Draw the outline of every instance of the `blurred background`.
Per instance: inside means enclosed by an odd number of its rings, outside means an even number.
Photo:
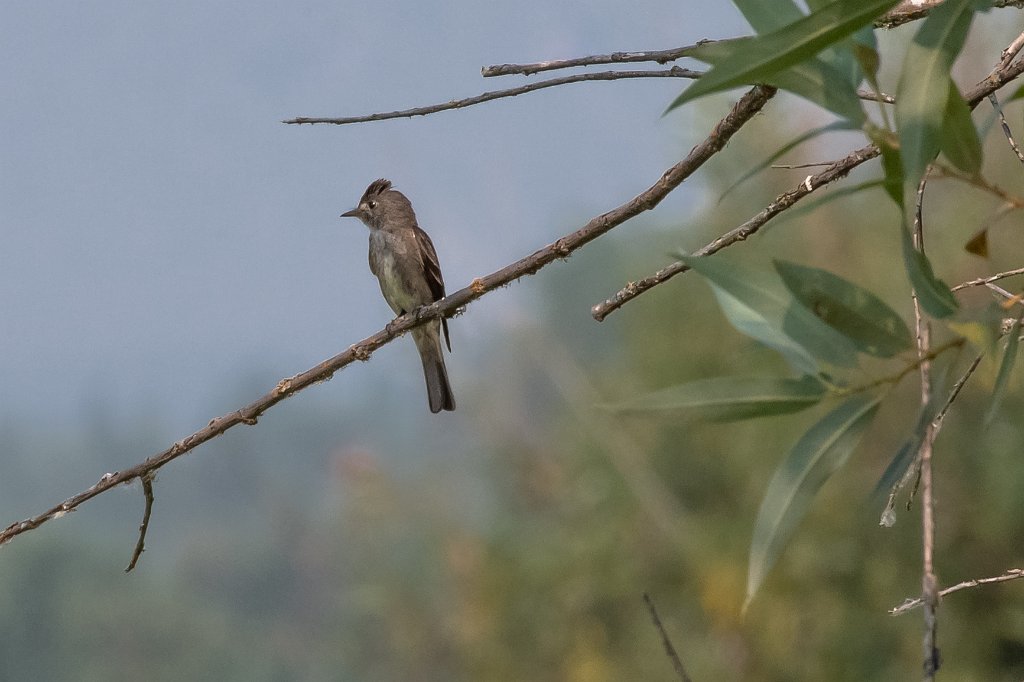
[[[144,506],[139,484],[110,492],[0,549],[0,678],[14,680],[480,680],[675,679],[641,597],[649,592],[694,679],[853,680],[914,677],[920,667],[920,613],[891,618],[885,611],[920,591],[918,507],[883,531],[869,492],[915,419],[916,387],[909,381],[892,395],[853,461],[827,487],[744,618],[740,615],[751,529],[768,476],[817,413],[722,427],[681,418],[622,418],[601,406],[681,381],[724,374],[784,372],[782,362],[729,329],[701,281],[680,276],[597,324],[589,306],[744,220],[808,172],[769,170],[719,202],[722,192],[753,164],[825,117],[791,97],[779,96],[716,159],[657,208],[539,274],[487,296],[452,322],[451,374],[459,410],[431,416],[413,343],[405,338],[271,410],[255,428],[237,428],[160,471],[147,549],[136,571],[124,575]],[[734,97],[713,98],[660,118],[685,82],[667,79],[578,84],[421,118],[338,127],[282,125],[288,117],[356,115],[441,102],[526,82],[479,77],[481,65],[670,47],[749,31],[728,3],[520,2],[515,9],[483,3],[331,3],[311,0],[297,3],[111,2],[6,3],[1,9],[0,264],[0,527],[43,511],[110,472],[130,466],[381,328],[392,317],[366,265],[366,228],[338,218],[376,177],[387,177],[409,196],[438,251],[450,291],[529,253],[644,190],[704,136]],[[1021,566],[1023,519],[1019,377],[991,429],[979,428],[996,370],[986,362],[950,415],[938,443],[938,572],[945,584]],[[774,255],[830,269],[867,286],[910,317],[892,211],[879,193],[843,199],[778,223],[731,252],[735,258],[767,264]],[[940,643],[949,679],[1019,680],[1024,674],[1024,584],[1009,583],[950,596],[940,611]],[[961,248],[997,200],[945,179],[929,197],[931,257],[948,283],[1021,266],[1024,254],[1016,215],[992,229],[987,262]],[[1002,10],[981,19],[955,75],[963,85],[982,79],[1023,23],[1017,10]],[[1020,186],[1020,166],[994,128],[987,138],[986,175],[1011,191]],[[864,142],[845,133],[816,141],[787,157],[794,163],[829,160]],[[912,27],[882,35],[883,60],[899,61]],[[869,163],[848,184],[878,176]],[[981,106],[975,122],[990,127],[991,115]],[[1019,128],[1020,104],[1007,108]]]

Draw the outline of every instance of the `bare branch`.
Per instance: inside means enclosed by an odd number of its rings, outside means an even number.
[[[74,510],[81,504],[118,485],[152,474],[164,465],[239,424],[255,425],[265,411],[309,386],[329,379],[339,370],[357,360],[367,361],[374,351],[401,335],[431,319],[449,316],[489,292],[537,271],[556,260],[567,258],[576,250],[642,212],[653,209],[671,192],[722,148],[737,131],[768,103],[777,90],[766,86],[756,86],[747,92],[717,124],[706,139],[695,147],[684,159],[669,169],[649,188],[627,202],[592,219],[580,229],[562,237],[551,244],[489,275],[473,280],[470,285],[428,306],[424,306],[393,320],[382,330],[356,343],[343,352],[296,376],[284,379],[272,390],[247,406],[210,421],[207,426],[130,469],[106,474],[93,486],[38,515],[10,525],[0,532],[0,546],[15,537]]]
[[[966,288],[976,286],[985,286],[1001,279],[1024,274],[1024,268],[1020,268],[1013,270],[999,273],[986,277],[967,281],[951,288],[953,292]]]
[[[949,409],[958,396],[963,387],[976,370],[984,356],[979,353],[975,358],[960,379],[955,383],[948,396],[946,402],[934,418],[932,423],[936,436],[941,427],[944,419]]]
[[[895,104],[896,101],[894,96],[881,92],[876,93],[876,92],[864,90],[857,90],[857,96],[862,100],[879,102],[887,104]]]
[[[593,55],[575,58],[545,61],[527,64],[507,64],[486,66],[481,69],[481,73],[484,78],[508,75],[530,75],[541,72],[568,68],[598,65],[645,62],[652,62],[663,64],[685,57],[691,51],[700,45],[716,41],[702,40],[695,44],[666,50],[627,52],[618,52],[602,55]]]
[[[930,0],[924,3],[914,0],[909,0],[902,3],[874,23],[877,28],[891,29],[912,21],[925,17],[942,0]],[[996,8],[1017,7],[1024,7],[1024,0],[997,0],[992,6]]]
[[[922,644],[924,652],[923,669],[926,682],[933,680],[940,664],[937,636],[938,581],[934,569],[934,542],[935,532],[932,460],[933,446],[937,432],[934,420],[926,428],[917,455],[922,496],[922,598],[925,604],[924,615],[925,630]],[[927,358],[930,350],[930,324],[922,313],[917,292],[912,290],[918,358]],[[917,188],[913,229],[914,245],[917,250],[924,254],[923,219],[923,196],[928,179],[926,174],[921,179]],[[926,409],[931,397],[931,360],[920,363],[920,374],[921,406]]]
[[[703,39],[694,44],[671,49],[643,51],[620,52],[530,63],[493,65],[482,67],[481,72],[483,78],[510,75],[529,75],[552,70],[599,65],[646,62],[665,64],[687,56],[695,48],[708,43],[719,42],[714,40]],[[912,21],[924,18],[940,0],[935,0],[929,4],[922,4],[918,2],[905,2],[875,21],[874,25],[879,28],[891,29]],[[1001,0],[995,3],[994,7],[1024,6],[1024,0]],[[1003,52],[1004,66],[1009,64],[1016,52],[1007,57],[1012,46]],[[874,99],[874,94],[860,95],[865,98]],[[892,103],[891,98],[886,97],[888,103]],[[1024,34],[1018,40],[1024,41]]]
[[[693,255],[706,256],[746,239],[755,233],[772,219],[812,192],[845,176],[854,168],[879,155],[879,149],[873,145],[868,145],[833,163],[823,171],[807,178],[800,185],[780,195],[760,212],[742,224],[695,251]],[[629,283],[612,297],[592,307],[591,313],[596,320],[603,321],[608,314],[650,289],[690,269],[682,261],[675,261],[652,275],[641,280]]]
[[[667,655],[671,661],[676,672],[682,682],[692,682],[685,669],[659,617],[653,601],[648,593],[644,593],[643,598],[650,612],[651,618],[661,637]]]
[[[141,478],[145,500],[145,507],[143,520],[139,528],[139,537],[128,566],[124,569],[126,573],[132,571],[135,567],[145,548],[145,539],[148,529],[154,502],[153,485],[154,474],[150,473],[146,473]]]
[[[929,176],[935,178],[957,180],[986,192],[1001,200],[1012,209],[1024,208],[1024,200],[1010,193],[998,186],[986,180],[980,173],[975,175],[968,175],[956,169],[936,161],[929,168]]]
[[[1024,578],[1024,569],[1016,569],[1010,569],[1001,575],[992,577],[968,580],[944,589],[939,592],[939,597],[944,597],[950,594],[964,589],[977,587],[983,585],[1005,582]],[[903,604],[890,610],[889,613],[894,616],[903,614],[923,604],[923,601],[919,598],[907,599]]]
[[[878,147],[872,144],[855,151],[836,161],[822,172],[808,177],[797,187],[779,196],[763,210],[738,227],[717,238],[696,251],[693,255],[709,255],[747,238],[769,221],[815,190],[845,176],[854,168],[880,155]],[[677,261],[666,266],[652,275],[638,281],[629,283],[610,298],[593,306],[590,312],[596,320],[603,321],[609,314],[646,291],[689,269],[684,263]],[[995,70],[964,96],[972,110],[983,99],[1024,73],[1024,59]]]
[[[319,117],[300,117],[283,121],[286,124],[313,124],[322,123],[339,125],[427,115],[443,111],[463,108],[506,97],[512,97],[538,90],[577,82],[596,81],[606,81],[641,78],[675,78],[694,79],[700,77],[701,73],[675,66],[666,70],[614,71],[581,74],[551,79],[509,89],[486,92],[473,97],[427,106],[398,111],[378,113],[367,115],[335,118]]]
[[[1004,49],[1000,56],[999,67],[1004,68],[1010,64],[1024,46],[1024,33],[1022,33],[1005,49]]]
[[[1021,162],[1024,163],[1024,155],[1014,139],[1001,107],[994,93],[987,96],[998,115],[1002,130],[1012,150]]]

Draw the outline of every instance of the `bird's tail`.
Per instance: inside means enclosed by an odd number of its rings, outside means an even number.
[[[436,413],[442,410],[455,411],[455,401],[445,366],[440,338],[440,325],[435,321],[413,331],[413,336],[422,361],[430,408],[431,412]]]

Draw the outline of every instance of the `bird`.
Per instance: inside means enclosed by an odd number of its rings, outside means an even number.
[[[391,181],[382,178],[370,183],[360,199],[358,205],[340,216],[358,218],[369,230],[369,268],[378,280],[383,296],[396,315],[400,316],[445,297],[445,287],[437,255],[430,237],[419,226],[410,201],[405,195],[392,187]],[[439,332],[443,329],[447,348],[451,352],[447,319],[433,319],[410,331],[421,358],[431,413],[455,411],[455,400],[445,366]]]

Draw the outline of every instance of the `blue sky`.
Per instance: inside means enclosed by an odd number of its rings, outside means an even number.
[[[375,177],[386,176],[409,196],[438,249],[450,290],[522,256],[642,190],[696,140],[685,114],[658,118],[683,82],[662,80],[575,85],[430,117],[342,127],[281,125],[280,120],[300,115],[344,115],[411,107],[521,84],[523,78],[481,79],[480,66],[630,49],[660,49],[744,30],[738,14],[725,3],[703,3],[698,13],[690,3],[535,2],[504,5],[471,2],[423,3],[254,2],[243,5],[214,2],[78,2],[6,3],[0,11],[2,82],[0,162],[0,315],[5,414],[75,414],[85,401],[101,401],[116,413],[147,400],[186,424],[206,416],[227,385],[253,375],[268,388],[279,378],[302,370],[380,328],[391,315],[366,267],[364,227],[337,218]],[[479,303],[459,321],[457,336],[470,343],[529,313],[530,282]],[[415,367],[415,355],[384,350],[404,367]],[[345,381],[374,381],[374,372],[361,371]]]

